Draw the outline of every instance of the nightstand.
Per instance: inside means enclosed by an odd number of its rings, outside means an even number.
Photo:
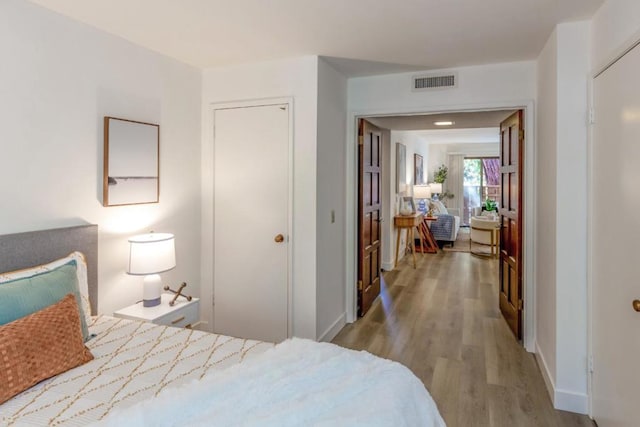
[[[185,327],[189,328],[197,323],[199,319],[199,298],[193,298],[190,302],[180,296],[173,306],[169,306],[169,302],[173,299],[173,294],[161,294],[161,304],[153,307],[143,307],[142,302],[137,303],[119,310],[113,313],[113,317],[133,320],[137,320],[162,325],[176,327]]]

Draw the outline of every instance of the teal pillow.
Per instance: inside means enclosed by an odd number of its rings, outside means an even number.
[[[76,270],[76,263],[74,259],[69,262],[52,270],[29,277],[6,282],[0,284],[0,326],[36,312],[56,303],[69,294],[74,294],[79,309],[81,325],[84,342],[88,339],[89,335],[84,313],[82,307]]]

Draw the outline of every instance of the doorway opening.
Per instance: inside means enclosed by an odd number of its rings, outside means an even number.
[[[388,112],[374,116],[352,114],[353,121],[350,126],[356,123],[358,119],[365,118],[383,129],[394,129],[384,121],[397,123],[420,119],[424,122],[435,122],[439,115],[479,115],[491,113],[503,115],[498,119],[493,121],[492,125],[495,129],[499,140],[499,125],[501,120],[518,109],[523,109],[523,117],[526,125],[530,130],[533,119],[533,105],[524,106],[508,106],[498,109],[474,110],[470,111],[460,110],[455,110],[449,113],[436,113],[427,111],[411,113],[400,113]],[[526,285],[523,294],[533,294],[533,225],[527,222],[523,228],[521,253],[527,258],[523,262],[521,274]],[[531,144],[527,144],[526,149],[530,154],[525,155],[523,190],[526,198],[524,206],[530,213],[523,216],[527,218],[533,218],[533,169],[533,156]],[[527,350],[532,351],[534,347],[533,330],[533,298],[526,298],[520,308],[523,312],[523,335],[523,342]],[[494,179],[488,177],[489,173],[484,171],[477,186],[478,198],[483,201],[488,198],[492,200],[499,199],[499,186]],[[395,188],[395,176],[394,157],[396,141],[392,133],[389,151],[391,155],[389,161],[383,165],[383,173],[388,179],[392,179],[387,185],[391,190]],[[347,291],[347,302],[355,307],[349,307],[347,321],[355,321],[357,290],[353,284],[358,283],[350,279]],[[460,167],[460,175],[457,192],[460,211],[466,210],[465,223],[472,211],[470,204],[464,205],[464,187],[462,167]],[[388,200],[389,212],[384,211],[384,217],[388,219],[384,227],[393,233],[393,209],[398,198],[398,194],[388,194]],[[463,157],[490,160],[487,165],[488,169],[499,158],[500,153],[491,155],[481,154],[471,152]],[[413,153],[407,151],[407,158],[412,160],[407,166],[406,186],[410,189],[415,182],[413,178]],[[381,262],[381,266],[386,270],[392,270],[392,264],[387,263],[393,252],[383,241],[382,253],[384,258]],[[425,179],[432,182],[434,169],[433,159],[425,156]],[[356,264],[357,256],[353,266],[349,265],[348,277],[353,277],[353,268]],[[348,242],[348,253],[355,254],[355,247],[351,250],[351,245],[355,242]],[[347,162],[348,167],[355,167],[357,163],[354,159]],[[474,128],[462,127],[463,132],[469,132]],[[385,166],[392,171],[388,173],[384,172]],[[386,239],[388,243],[396,240]],[[354,218],[358,218],[355,211]]]

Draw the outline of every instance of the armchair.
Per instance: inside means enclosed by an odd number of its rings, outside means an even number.
[[[470,248],[470,252],[477,255],[489,256],[493,257],[498,255],[499,236],[500,226],[500,221],[497,216],[475,216],[470,218],[470,238],[469,242]],[[472,250],[471,246],[473,242],[489,246],[490,248],[490,254]]]

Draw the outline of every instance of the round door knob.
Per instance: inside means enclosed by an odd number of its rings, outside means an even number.
[[[280,243],[284,241],[284,236],[281,234],[279,234],[275,236],[274,240],[276,243]]]
[[[640,312],[640,300],[635,299],[632,303],[633,308],[636,312]]]

